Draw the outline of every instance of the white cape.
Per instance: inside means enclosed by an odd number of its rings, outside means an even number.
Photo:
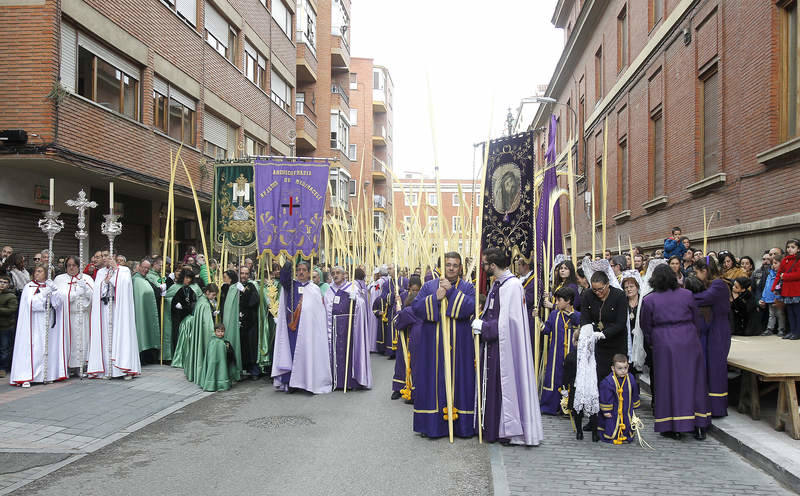
[[[113,304],[113,320],[109,321],[111,303],[105,305],[101,300],[104,287],[108,284],[105,279],[109,269],[105,268],[99,269],[95,281],[92,302],[89,356],[87,372],[91,377],[120,377],[126,375],[140,375],[141,369],[136,331],[131,274],[127,267],[120,266],[112,276],[112,293],[116,298]],[[109,349],[109,323],[112,329],[111,342],[111,349]]]
[[[47,288],[40,288],[34,281],[24,287],[20,302],[9,384],[20,385],[26,382],[49,382],[67,379],[67,353],[62,323],[61,299],[58,292],[52,292]],[[50,327],[46,330],[46,303],[48,293],[51,297]],[[45,332],[47,332],[47,346],[48,352],[46,379],[44,368]],[[55,322],[51,321],[55,315]]]
[[[302,308],[297,330],[290,331],[286,319],[286,291],[281,291],[272,370],[272,377],[277,388],[282,388],[281,375],[291,372],[289,387],[303,389],[317,395],[332,392],[332,379],[330,361],[328,329],[324,304],[320,288],[310,281],[303,289]],[[288,332],[297,332],[297,338],[294,358],[292,358]]]
[[[90,276],[83,274],[80,279],[86,284],[79,283],[78,277],[74,277],[67,274],[60,274],[54,280],[63,304],[63,316],[62,320],[63,334],[66,340],[65,347],[68,351],[68,367],[76,368],[81,366],[81,358],[84,363],[88,360],[89,338],[89,330],[91,322],[91,306],[94,282]]]

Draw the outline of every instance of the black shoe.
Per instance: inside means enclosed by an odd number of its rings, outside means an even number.
[[[396,400],[400,398],[401,397],[401,393],[398,391],[393,391],[391,395],[391,400]]]
[[[706,433],[704,429],[699,427],[695,430],[694,434],[694,438],[699,441],[705,440],[706,438]]]
[[[768,329],[759,335],[762,336],[770,336],[774,334],[771,330]]]
[[[583,425],[582,430],[588,432],[588,431],[592,431],[592,427],[591,422],[587,422],[589,423]]]
[[[592,430],[592,442],[598,442],[600,438],[597,430]]]
[[[661,436],[669,438],[676,440],[680,440],[682,438],[682,434],[679,432],[668,431],[666,432],[659,433],[662,435]]]
[[[795,334],[793,333],[792,335],[791,333],[787,339],[792,340],[800,340],[800,334]]]
[[[788,333],[784,333],[781,337],[783,339],[791,339],[792,334]]]
[[[579,440],[583,440],[584,438],[583,430],[579,429],[578,429],[576,433],[576,439]]]

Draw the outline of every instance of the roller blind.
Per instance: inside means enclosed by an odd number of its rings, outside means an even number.
[[[196,26],[196,15],[197,7],[196,0],[176,0],[176,9],[178,13],[194,26]]]
[[[167,82],[157,77],[154,77],[153,82],[153,90],[165,96],[169,96],[169,87]]]
[[[228,31],[229,27],[227,22],[212,5],[207,2],[205,4],[205,28],[226,48],[228,48]]]
[[[180,103],[186,107],[194,111],[196,108],[196,103],[194,99],[188,95],[177,89],[173,86],[170,86],[170,92],[169,97],[174,100]]]
[[[61,27],[61,61],[60,74],[61,84],[66,88],[74,92],[75,90],[77,55],[77,34],[74,28],[70,25],[62,22]]]
[[[215,145],[227,150],[227,124],[221,119],[210,113],[206,112],[204,115],[204,139]]]
[[[78,44],[95,55],[137,80],[140,80],[140,69],[135,65],[129,62],[123,58],[117,55],[103,45],[83,33],[78,33]]]

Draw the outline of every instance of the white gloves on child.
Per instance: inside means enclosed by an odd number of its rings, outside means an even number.
[[[480,335],[482,330],[483,321],[480,319],[474,319],[471,326],[473,330],[473,334],[476,335]]]

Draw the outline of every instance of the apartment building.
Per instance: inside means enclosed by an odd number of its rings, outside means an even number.
[[[108,183],[115,182],[115,212],[122,215],[123,233],[116,241],[117,250],[134,258],[158,251],[165,222],[170,158],[182,146],[181,156],[198,190],[206,226],[208,222],[213,160],[268,154],[290,155],[295,125],[296,57],[295,30],[296,0],[43,0],[39,2],[8,0],[0,4],[0,36],[5,42],[0,64],[0,130],[26,130],[28,139],[0,144],[0,161],[6,172],[0,182],[0,240],[28,254],[46,246],[46,239],[35,225],[47,205],[47,178],[55,177],[55,204],[67,226],[56,238],[56,255],[76,253],[75,214],[63,203],[83,189],[99,205],[88,217],[90,251],[108,244],[100,232],[101,216],[109,211]],[[176,234],[181,246],[199,243],[195,210],[186,176],[180,169],[176,179]]]
[[[579,233],[595,233],[599,240],[600,225],[591,226],[592,208],[599,222],[601,206],[607,204],[609,245],[617,246],[617,238],[647,247],[660,246],[672,226],[680,226],[696,245],[702,240],[704,208],[710,218],[709,249],[728,249],[737,255],[756,255],[769,246],[780,246],[800,231],[797,197],[800,179],[795,172],[800,144],[798,81],[797,1],[776,2],[729,2],[718,0],[558,0],[551,23],[564,30],[565,45],[545,95],[557,99],[558,104],[541,106],[529,128],[537,131],[537,161],[541,167],[547,140],[545,132],[551,113],[558,117],[557,162],[563,164],[571,151],[577,174],[576,228],[580,253],[588,251],[592,238]],[[602,196],[603,127],[608,126],[608,198]],[[562,208],[562,225],[568,233],[569,221],[566,208]]]

